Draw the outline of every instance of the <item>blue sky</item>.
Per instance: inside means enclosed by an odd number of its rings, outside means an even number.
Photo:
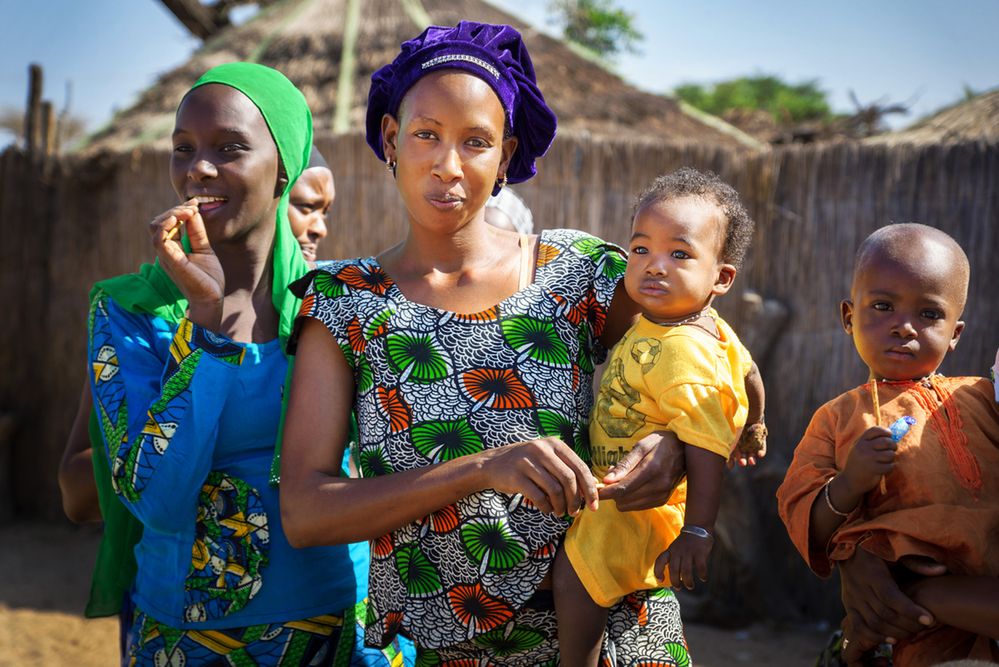
[[[806,0],[700,0],[617,0],[618,4],[635,16],[638,29],[646,35],[639,55],[622,55],[615,67],[624,78],[651,92],[665,92],[686,81],[709,82],[758,73],[776,74],[792,82],[817,78],[837,111],[850,111],[849,89],[866,103],[886,98],[892,102],[910,102],[914,113],[893,123],[903,124],[961,98],[965,84],[978,91],[999,86],[999,41],[994,34],[999,22],[999,3],[995,0],[892,0],[821,2]],[[0,0],[0,14],[6,27],[0,45],[0,107],[23,109],[27,93],[27,67],[30,62],[41,62],[45,71],[45,94],[60,110],[66,102],[66,82],[72,82],[72,112],[87,119],[91,130],[108,121],[115,108],[126,107],[159,74],[184,61],[198,44],[156,0]],[[491,0],[496,5],[550,32],[546,0]]]

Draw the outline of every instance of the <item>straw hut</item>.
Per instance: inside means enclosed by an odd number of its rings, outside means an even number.
[[[364,0],[286,0],[267,7],[244,25],[227,27],[205,43],[186,63],[162,75],[155,85],[143,92],[132,106],[116,115],[109,125],[91,137],[83,153],[127,151],[139,147],[167,147],[177,101],[200,74],[214,65],[237,60],[258,62],[281,70],[303,91],[313,112],[317,134],[363,129],[370,75],[379,67],[393,58],[401,41],[412,38],[430,24],[452,25],[463,19],[511,24],[523,33],[531,53],[544,94],[558,116],[561,130],[582,130],[598,135],[644,136],[677,141],[714,144],[734,148],[759,147],[759,143],[719,119],[700,117],[681,108],[674,99],[637,90],[598,62],[480,0]]]
[[[946,107],[930,116],[922,119],[902,130],[872,138],[866,141],[872,144],[882,143],[895,144],[907,143],[921,145],[973,142],[983,142],[989,144],[999,144],[999,87],[962,102]]]

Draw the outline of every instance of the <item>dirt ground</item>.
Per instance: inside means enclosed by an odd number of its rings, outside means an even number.
[[[49,667],[106,667],[117,663],[117,619],[84,619],[81,613],[89,587],[89,579],[100,535],[99,528],[58,524],[14,523],[0,527],[0,667],[24,667],[42,665]],[[690,623],[686,628],[688,642],[695,662],[700,667],[723,667],[734,665],[749,667],[800,667],[812,665],[826,633],[815,630],[789,630],[760,625],[737,630],[722,629]]]

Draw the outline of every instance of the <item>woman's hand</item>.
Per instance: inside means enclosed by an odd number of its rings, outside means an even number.
[[[211,246],[195,198],[179,206],[173,207],[155,218],[149,225],[150,236],[161,265],[189,302],[189,318],[194,322],[211,330],[218,330],[221,320],[222,306],[225,290],[225,279],[223,269]],[[180,226],[185,226],[191,249],[189,255],[181,245]]]
[[[520,493],[543,511],[560,516],[568,514],[575,515],[585,505],[596,511],[598,503],[596,480],[587,466],[568,445],[555,437],[547,437],[488,450],[480,454],[482,458],[482,470],[485,475],[484,486],[508,494]]]
[[[606,486],[600,489],[600,498],[615,500],[618,510],[631,511],[648,509],[665,504],[686,472],[684,446],[673,432],[663,431],[653,433],[640,440],[615,466],[602,480]]]
[[[935,623],[933,616],[924,608],[918,605],[901,591],[883,560],[858,547],[851,558],[839,563],[841,579],[841,599],[847,615],[844,627],[844,637],[849,641],[843,655],[856,661],[862,652],[883,642],[894,643],[900,639],[905,639]]]

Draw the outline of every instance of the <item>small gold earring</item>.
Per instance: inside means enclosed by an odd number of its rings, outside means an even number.
[[[388,171],[394,175],[396,170],[397,162],[395,159],[390,158],[386,157],[385,163]]]
[[[498,188],[498,189],[502,190],[507,184],[508,180],[506,174],[505,174],[501,177],[503,178],[498,179],[496,184]]]

